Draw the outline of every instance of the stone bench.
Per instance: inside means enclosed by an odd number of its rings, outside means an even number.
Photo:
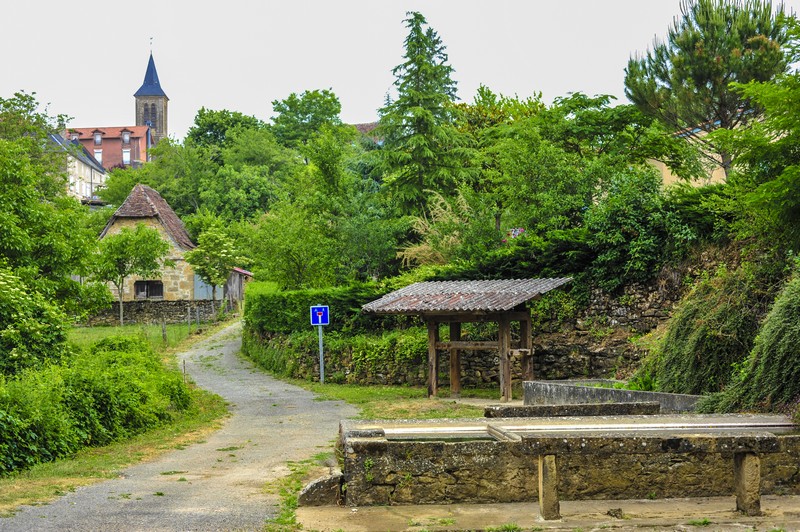
[[[639,433],[613,433],[580,435],[573,433],[523,437],[523,443],[529,453],[538,456],[538,493],[540,513],[544,520],[560,519],[560,510],[557,463],[560,455],[576,454],[593,455],[600,459],[616,454],[663,453],[687,454],[694,453],[718,453],[732,457],[736,510],[750,516],[760,515],[760,485],[761,479],[760,454],[780,452],[780,443],[777,437],[769,432],[741,432],[734,434],[710,431],[705,433],[683,433],[661,434],[657,436],[643,436]]]

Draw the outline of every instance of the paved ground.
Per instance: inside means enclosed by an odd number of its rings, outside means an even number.
[[[346,508],[299,508],[297,515],[305,530],[361,532],[444,530],[484,530],[491,527],[502,530],[518,530],[507,525],[516,525],[521,530],[597,531],[602,530],[625,531],[674,531],[678,530],[709,531],[800,531],[800,496],[764,496],[762,500],[763,517],[745,517],[735,512],[735,497],[723,497],[662,500],[561,501],[561,521],[543,521],[539,516],[537,503],[465,505],[438,505]]]
[[[220,395],[230,402],[232,415],[221,428],[206,441],[166,455],[152,462],[141,464],[124,471],[120,478],[80,489],[45,506],[25,507],[13,517],[0,520],[0,531],[54,530],[260,530],[268,518],[274,516],[278,501],[276,496],[263,493],[266,481],[286,475],[286,461],[306,459],[329,448],[338,431],[339,419],[355,415],[355,409],[341,402],[316,401],[311,393],[269,377],[238,356],[241,340],[240,327],[237,323],[179,356],[186,361],[186,369],[197,384]]]

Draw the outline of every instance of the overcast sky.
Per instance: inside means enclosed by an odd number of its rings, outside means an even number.
[[[169,135],[182,140],[200,107],[238,111],[268,121],[273,115],[271,101],[312,89],[332,89],[341,101],[343,122],[354,123],[374,121],[393,83],[391,69],[402,61],[406,11],[420,11],[445,44],[461,100],[471,102],[480,83],[497,93],[526,97],[541,91],[546,102],[570,92],[613,95],[624,102],[623,72],[630,55],[647,51],[656,36],[663,37],[679,10],[680,0],[295,0],[273,1],[219,0],[150,0],[86,3],[49,0],[22,0],[3,3],[0,30],[0,97],[8,98],[18,91],[34,92],[52,115],[63,113],[72,117],[72,127],[119,126],[135,124],[133,93],[141,86],[151,47],[162,87],[169,98]],[[785,5],[797,13],[800,0],[788,0]]]

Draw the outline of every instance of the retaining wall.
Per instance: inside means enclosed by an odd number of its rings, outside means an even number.
[[[640,391],[600,387],[596,385],[612,383],[616,381],[594,380],[578,381],[529,381],[523,382],[523,405],[558,405],[596,403],[618,403],[659,402],[661,413],[688,412],[693,412],[700,396],[680,394]]]

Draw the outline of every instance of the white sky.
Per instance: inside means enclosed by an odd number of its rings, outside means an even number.
[[[285,0],[278,2],[271,0],[150,0],[84,3],[59,0],[2,0],[0,34],[0,97],[9,98],[17,91],[35,92],[51,115],[62,113],[73,117],[72,127],[119,126],[135,124],[133,93],[141,86],[150,52],[150,38],[161,85],[169,98],[169,135],[182,140],[200,107],[238,111],[268,121],[273,115],[271,102],[305,90],[332,89],[342,102],[342,120],[348,123],[374,122],[394,79],[390,70],[402,61],[406,11],[420,11],[445,44],[461,100],[471,102],[480,83],[497,93],[526,97],[540,91],[547,102],[571,92],[614,95],[624,102],[624,69],[631,55],[651,48],[655,36],[664,37],[674,17],[679,14],[680,0]],[[786,0],[786,7],[798,13],[800,0]]]

